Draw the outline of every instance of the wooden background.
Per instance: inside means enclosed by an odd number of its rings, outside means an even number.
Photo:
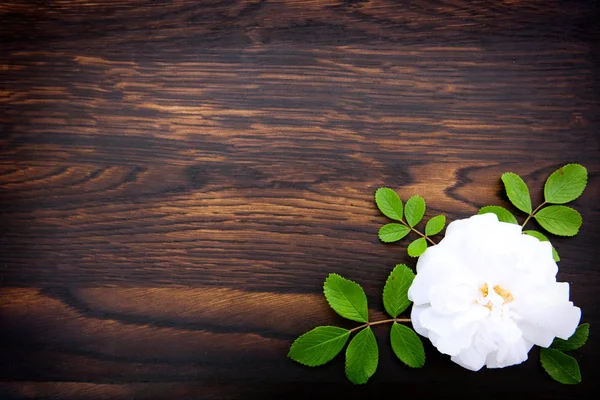
[[[49,399],[309,398],[328,393],[344,398],[372,396],[505,398],[520,393],[532,398],[582,398],[598,392],[599,248],[600,9],[597,2],[568,0],[262,1],[216,0],[122,1],[19,1],[0,2],[0,355],[0,399]],[[538,203],[545,176],[567,162],[580,162],[590,169],[590,186],[574,204],[585,220],[580,236],[553,240],[562,257],[559,279],[572,283],[572,298],[593,328],[589,343],[575,354],[582,367],[583,383],[572,388],[555,383],[539,368],[535,349],[524,365],[474,374],[455,365],[428,344],[426,368],[412,371],[393,358],[384,326],[376,329],[381,352],[378,372],[366,386],[355,388],[344,377],[342,356],[323,368],[307,369],[285,358],[293,338],[318,324],[349,325],[328,309],[320,293],[324,277],[332,271],[359,282],[366,288],[373,316],[383,311],[380,295],[385,278],[396,263],[416,264],[405,253],[407,242],[386,246],[377,240],[377,229],[387,220],[374,208],[373,193],[381,185],[396,188],[404,198],[419,193],[428,201],[427,216],[442,212],[452,220],[470,215],[486,204],[507,205],[498,177],[511,170],[525,176]]]

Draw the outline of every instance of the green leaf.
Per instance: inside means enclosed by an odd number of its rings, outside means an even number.
[[[391,328],[390,335],[391,345],[394,352],[399,359],[408,366],[412,368],[419,368],[423,366],[425,362],[425,354],[423,345],[420,339],[415,332],[411,329],[398,323],[394,322]]]
[[[378,188],[375,194],[375,200],[378,207],[381,212],[386,216],[391,219],[400,221],[402,219],[403,211],[403,207],[402,202],[397,193],[393,190],[389,188]]]
[[[568,340],[564,340],[559,338],[555,338],[551,346],[552,350],[553,349],[564,351],[570,351],[578,349],[583,346],[586,342],[588,338],[589,334],[589,325],[590,324],[586,323],[579,326],[574,333]]]
[[[427,248],[427,242],[425,238],[419,238],[409,244],[407,251],[408,251],[409,256],[414,257],[418,257],[424,253]]]
[[[569,356],[558,350],[545,348],[540,348],[540,360],[543,367],[548,374],[555,380],[564,384],[576,384],[581,382],[581,376],[578,363],[573,357]]]
[[[533,216],[542,227],[551,233],[561,236],[572,236],[576,235],[582,223],[582,218],[578,211],[566,206],[554,205],[543,208]]]
[[[504,208],[499,206],[483,206],[478,212],[478,214],[482,214],[491,213],[495,214],[498,218],[499,221],[509,223],[518,224],[517,220],[511,212]]]
[[[424,215],[426,207],[425,202],[423,198],[419,196],[413,196],[407,200],[404,211],[406,220],[411,227],[413,227],[420,222]]]
[[[552,250],[552,252],[553,258],[555,262],[559,262],[560,260],[559,254],[558,253],[555,247],[553,245]]]
[[[349,330],[333,326],[321,326],[315,328],[296,339],[289,350],[288,357],[304,365],[312,367],[322,365],[333,359],[343,348],[350,336]]]
[[[587,184],[588,176],[586,168],[578,164],[567,164],[552,173],[547,180],[544,187],[544,196],[546,202],[556,204],[563,204],[574,200],[581,195]]]
[[[404,225],[395,223],[390,223],[381,227],[378,234],[379,238],[383,242],[388,243],[398,241],[404,237],[410,232],[410,228]]]
[[[443,215],[439,215],[430,219],[427,223],[425,229],[425,234],[428,236],[432,236],[441,232],[445,225],[446,221],[446,217]]]
[[[545,235],[538,231],[532,230],[527,230],[523,231],[523,234],[528,234],[526,235],[532,236],[536,238],[540,241],[542,242],[549,241],[549,240]]]
[[[346,351],[346,357],[345,370],[347,378],[354,384],[364,384],[376,371],[379,359],[377,341],[370,327],[366,327],[355,336],[351,341]]]
[[[341,316],[354,321],[366,323],[368,320],[368,308],[367,299],[363,289],[360,285],[352,281],[346,279],[336,274],[330,274],[324,284],[324,294],[330,306]]]
[[[520,210],[525,212],[531,214],[532,210],[531,201],[528,187],[521,177],[516,174],[509,172],[503,174],[501,178],[505,186],[507,195],[512,204]]]
[[[394,318],[401,314],[412,302],[408,299],[408,290],[412,283],[416,275],[404,264],[398,264],[390,274],[383,289],[383,301],[386,312],[392,317]]]
[[[522,232],[524,233],[522,234],[527,234],[527,235],[535,237],[542,242],[549,241],[549,239],[544,235],[540,232],[533,230],[527,230]],[[556,262],[560,261],[560,258],[556,249],[552,245],[552,250],[553,258]]]

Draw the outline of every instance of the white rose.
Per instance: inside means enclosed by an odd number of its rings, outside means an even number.
[[[417,263],[417,274],[407,296],[414,302],[411,317],[413,326],[420,335],[427,337],[440,352],[452,356],[451,360],[466,368],[476,371],[485,365],[489,368],[500,368],[524,362],[533,344],[548,348],[555,337],[567,339],[573,334],[580,320],[581,310],[569,301],[569,284],[556,282],[557,265],[552,258],[551,244],[523,234],[520,225],[499,222],[495,214],[484,214],[453,222],[448,226],[445,237],[435,246],[428,248]]]

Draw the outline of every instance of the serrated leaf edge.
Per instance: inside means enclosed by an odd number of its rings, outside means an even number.
[[[433,236],[438,234],[443,230],[446,225],[446,219],[445,215],[441,214],[433,217],[428,220],[425,227],[425,235],[429,237],[429,236]],[[441,227],[439,230],[435,231],[428,232],[428,228],[430,225],[431,221],[435,220],[436,218],[440,219],[444,219]]]
[[[552,204],[554,205],[549,205],[539,210],[537,213],[533,214],[533,216],[538,223],[543,229],[552,234],[557,236],[564,237],[572,237],[577,235],[583,223],[583,219],[580,213],[575,209],[571,207],[562,205],[556,205]],[[552,232],[542,225],[538,219],[538,214],[542,211],[551,207],[562,207],[570,209],[570,210],[575,211],[579,218],[579,225],[575,232],[575,233],[568,235],[557,233]]]
[[[557,205],[570,203],[580,197],[585,190],[587,186],[589,179],[589,175],[586,167],[580,164],[576,163],[570,163],[560,167],[551,173],[546,180],[544,184],[544,199],[547,203],[552,204],[557,204]],[[580,193],[573,199],[565,202],[559,203],[555,203],[547,199],[546,187],[548,181],[553,174],[564,168],[569,166],[578,166],[583,168],[585,172],[585,178],[584,185]]]
[[[528,214],[532,213],[531,195],[529,189],[529,188],[523,178],[521,177],[517,174],[513,172],[506,172],[501,175],[501,179],[503,183],[505,191],[505,192],[511,203],[512,204],[518,209]],[[524,184],[527,191],[527,195],[529,200],[529,203],[528,210],[525,210],[519,207],[511,198],[508,193],[508,190],[504,177],[509,175],[511,176],[515,176]]]
[[[353,384],[358,385],[362,385],[367,383],[370,378],[374,375],[378,367],[379,361],[379,349],[377,343],[376,338],[371,328],[367,326],[357,333],[352,339],[348,345],[346,349],[345,360],[345,370],[346,376]],[[377,363],[375,370],[370,374],[364,382],[358,383],[354,382],[347,376],[348,362],[348,357],[347,353],[350,346],[355,339],[363,332],[369,330],[370,333],[369,337],[372,337],[376,345]],[[360,353],[364,353],[364,348],[362,348]]]
[[[343,350],[351,335],[351,331],[347,329],[334,326],[318,326],[308,331],[296,338],[290,347],[288,352],[287,357],[296,362],[302,365],[313,368],[323,365],[327,363],[337,356]],[[311,365],[301,361],[293,358],[290,356],[293,346],[303,337],[307,335],[313,331],[318,328],[336,328],[345,330],[344,334],[346,337],[344,343],[336,355],[330,360],[322,364]],[[339,337],[320,343],[320,345],[340,338],[342,335],[339,336]],[[319,345],[315,345],[310,348],[318,346]]]
[[[421,222],[425,214],[426,210],[426,203],[423,197],[422,197],[418,195],[414,195],[412,196],[406,200],[406,202],[404,206],[404,220],[405,218],[407,224],[412,228],[413,228]],[[415,201],[419,201],[417,200],[412,200],[415,199],[419,199],[423,202],[424,208],[423,213],[414,224],[411,224],[407,215],[406,210],[408,204],[412,204]]]
[[[379,229],[378,234],[378,238],[384,243],[392,243],[398,241],[407,236],[410,232],[410,227],[409,229],[406,225],[399,223],[389,223],[384,225]],[[397,225],[406,228],[406,232],[397,239],[388,241],[388,240],[383,240],[381,232],[384,227],[388,226],[391,225]]]
[[[391,346],[393,351],[396,356],[402,363],[411,368],[422,368],[425,364],[426,360],[426,356],[423,345],[421,340],[414,330],[398,323],[394,322],[390,329],[390,345],[392,342],[391,336],[395,327],[399,327],[408,329],[413,332],[415,336],[421,344],[420,350],[421,348],[423,356],[423,361],[420,365],[416,366],[411,365],[401,358],[395,350],[393,345]],[[407,344],[407,342],[403,340],[403,342],[406,348],[411,348]]]
[[[364,319],[360,320],[357,320],[346,317],[338,313],[332,305],[326,293],[326,289],[325,289],[327,282],[331,276],[335,276],[359,286],[366,298],[366,293],[365,295],[364,290],[360,284],[351,280],[345,278],[338,274],[334,273],[330,273],[326,279],[323,286],[323,292],[327,302],[332,309],[337,313],[344,318],[357,322],[366,323],[368,322],[368,305],[367,308],[367,314],[365,318],[358,309],[354,305],[351,301],[349,301],[345,294],[341,290],[340,293],[344,294],[344,298],[350,303],[358,315]]]
[[[402,221],[402,219],[404,211],[404,204],[403,204],[401,199],[395,190],[392,189],[388,187],[381,187],[376,190],[374,196],[374,200],[379,211],[386,217],[392,220],[397,221]],[[377,201],[377,193],[381,193],[381,191],[385,191],[388,190],[392,192],[397,195],[400,201],[401,207],[400,219],[396,218],[386,215],[382,209]]]
[[[408,254],[411,257],[415,258],[420,256],[426,251],[428,246],[425,237],[420,237],[411,242],[407,248]],[[417,254],[415,253],[411,253],[411,246],[418,241],[423,241],[425,244],[425,248],[422,253]]]
[[[579,377],[574,376],[566,371],[561,365],[554,361],[554,360],[551,356],[554,352],[559,353],[575,361],[578,371],[579,369],[579,365],[576,359],[570,356],[559,350],[548,348],[540,348],[540,362],[543,368],[548,374],[551,378],[558,382],[562,384],[576,384],[582,382],[581,376],[581,372]],[[544,354],[546,354],[547,360],[552,362],[562,370],[569,376],[573,378],[577,382],[573,383],[567,383],[561,382],[552,375],[548,370],[547,362],[544,361]]]
[[[388,283],[391,282],[394,272],[399,268],[406,268],[406,270],[413,274],[412,277],[414,280],[414,274],[410,268],[404,264],[397,264],[388,276],[384,285],[382,296],[384,305],[384,308],[388,314],[393,318],[395,318],[408,308],[412,302],[408,299],[408,303],[405,308],[400,309],[395,315],[389,311],[387,306],[388,302],[386,299],[386,294],[390,291],[385,289],[389,288],[388,287]]]
[[[550,348],[556,350],[563,351],[574,351],[582,347],[586,344],[589,337],[589,331],[590,323],[585,323],[578,326],[573,334],[570,338],[566,340],[555,338],[555,341],[551,344]],[[573,344],[571,341],[578,331],[583,328],[586,328],[586,333],[585,338],[582,343],[577,346],[578,347],[561,348],[561,346],[565,345]],[[560,340],[560,342],[556,342],[556,340]]]

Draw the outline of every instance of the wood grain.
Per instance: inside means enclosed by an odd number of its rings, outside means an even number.
[[[593,398],[600,376],[595,365],[600,347],[592,332],[600,317],[597,306],[599,241],[600,101],[600,10],[594,1],[481,0],[349,1],[338,0],[228,1],[24,1],[0,2],[0,353],[0,398],[116,399],[121,398],[302,398],[335,393],[346,398],[384,395],[394,386],[406,396],[506,397],[521,393],[534,398]],[[385,221],[373,204],[373,192],[382,185],[396,189],[405,197],[418,193],[428,201],[427,217],[444,212],[450,220],[468,216],[486,204],[507,205],[498,176],[512,170],[526,179],[538,204],[546,175],[567,162],[582,162],[590,171],[590,185],[574,205],[585,218],[579,237],[552,239],[562,258],[559,279],[572,283],[571,296],[592,326],[590,342],[576,355],[583,369],[583,383],[575,387],[555,386],[533,360],[514,368],[472,374],[455,366],[428,345],[426,369],[415,371],[404,368],[390,353],[385,328],[376,331],[381,349],[379,370],[368,386],[356,388],[345,382],[342,359],[317,370],[300,367],[284,357],[293,338],[318,324],[348,324],[328,309],[320,293],[325,276],[333,271],[361,283],[367,291],[372,315],[382,315],[380,288],[396,262],[415,263],[405,255],[407,242],[383,246],[375,233]]]

